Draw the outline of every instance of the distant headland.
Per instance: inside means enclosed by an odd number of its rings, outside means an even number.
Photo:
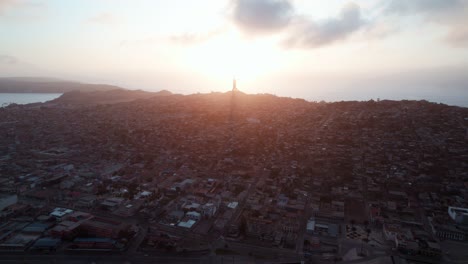
[[[0,78],[0,93],[64,93],[72,91],[92,92],[99,91],[122,90],[125,89],[117,86],[102,84],[90,84],[50,78],[22,77],[11,77],[6,78]]]

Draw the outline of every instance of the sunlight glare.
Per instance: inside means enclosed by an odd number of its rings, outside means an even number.
[[[245,82],[251,82],[265,75],[270,74],[281,67],[281,52],[278,52],[273,40],[265,39],[260,40],[254,39],[245,39],[234,33],[224,35],[200,45],[192,48],[186,55],[185,59],[190,68],[199,73],[210,77],[217,80],[222,80],[231,79],[235,77]]]

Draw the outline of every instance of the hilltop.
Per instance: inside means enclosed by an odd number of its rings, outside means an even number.
[[[11,78],[0,78],[0,93],[63,93],[73,91],[79,91],[86,92],[99,91],[122,90],[124,89],[117,86],[102,84],[92,84],[82,83],[51,78],[18,77]]]
[[[164,90],[159,92],[150,92],[139,90],[132,90],[116,89],[114,90],[85,92],[81,91],[75,91],[67,92],[62,95],[58,98],[51,101],[47,102],[47,105],[54,105],[58,104],[63,105],[85,105],[108,104],[119,103],[124,102],[128,102],[140,99],[147,99],[152,97],[165,96],[169,96],[173,94],[168,91]]]

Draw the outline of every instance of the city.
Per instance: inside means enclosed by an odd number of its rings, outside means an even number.
[[[0,0],[0,264],[152,264],[156,263],[239,264],[468,264],[468,0],[98,0]]]
[[[468,109],[420,101],[374,101],[325,103],[278,97],[266,94],[248,95],[234,88],[231,92],[187,95],[164,94],[147,99],[111,104],[81,104],[58,99],[43,104],[11,105],[0,109],[0,174],[1,198],[0,255],[16,259],[27,256],[48,262],[52,258],[89,261],[80,252],[92,253],[105,263],[125,259],[129,262],[142,263],[159,259],[164,262],[227,263],[259,262],[356,263],[466,263],[468,239]]]

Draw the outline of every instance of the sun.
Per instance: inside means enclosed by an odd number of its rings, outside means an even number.
[[[207,42],[191,48],[184,57],[185,63],[194,71],[217,81],[231,79],[234,77],[240,80],[244,83],[252,83],[257,79],[272,73],[281,67],[281,56],[276,47],[275,42],[270,39],[247,39],[234,32],[229,34],[225,34]]]

